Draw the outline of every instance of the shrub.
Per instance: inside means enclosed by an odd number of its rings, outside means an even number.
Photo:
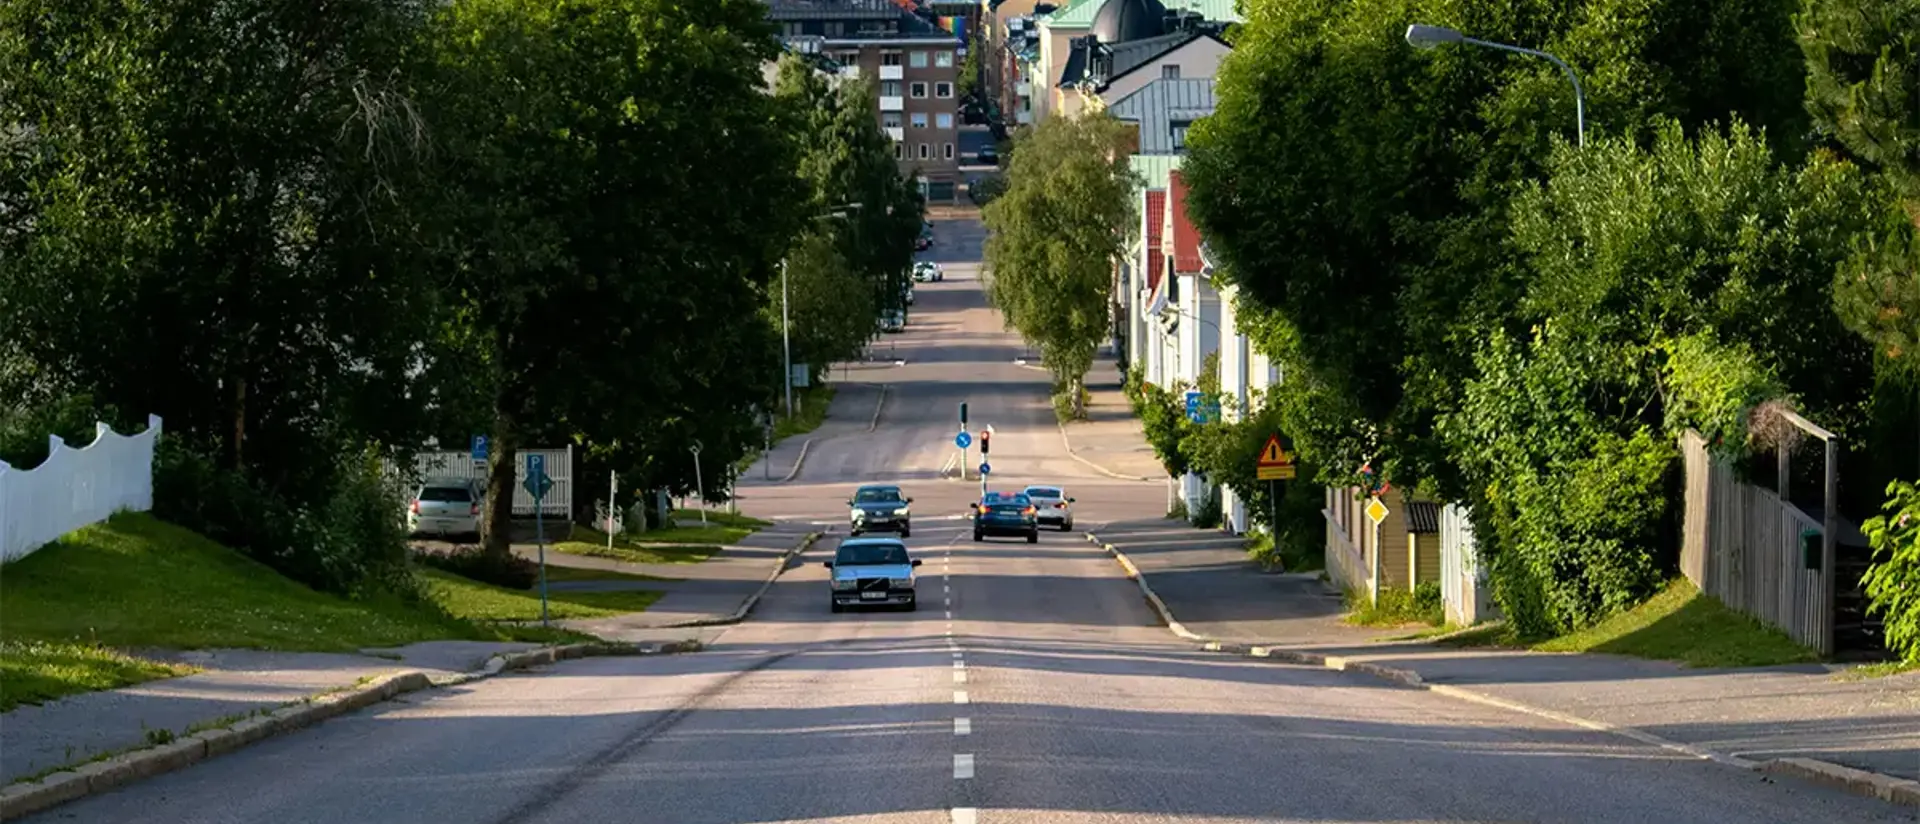
[[[1874,560],[1863,581],[1870,601],[1868,611],[1883,618],[1888,648],[1905,661],[1920,661],[1920,488],[1911,483],[1896,482],[1889,485],[1883,515],[1868,520],[1862,527],[1871,544]]]
[[[1203,489],[1201,498],[1191,517],[1191,523],[1198,528],[1211,529],[1220,527],[1223,521],[1223,506],[1222,497],[1218,488],[1209,485]]]
[[[97,407],[88,396],[71,396],[46,404],[22,409],[0,407],[0,460],[20,470],[34,469],[49,457],[48,435],[57,435],[68,445],[75,448],[85,447],[94,441],[96,422],[104,421],[115,425],[119,432],[114,409]]]
[[[177,438],[163,438],[156,449],[154,515],[239,550],[314,589],[352,595],[372,588],[412,593],[399,491],[384,480],[369,455],[360,452],[335,460],[315,500],[291,501],[245,473],[219,467],[206,454]]]
[[[476,546],[462,546],[446,552],[420,552],[415,557],[424,565],[477,581],[517,590],[531,589],[539,582],[539,568],[537,563],[517,556],[492,556]]]

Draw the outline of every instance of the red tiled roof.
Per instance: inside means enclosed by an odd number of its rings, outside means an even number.
[[[1188,190],[1180,171],[1170,173],[1169,197],[1173,216],[1173,255],[1176,274],[1198,274],[1203,267],[1199,250],[1199,233],[1189,218],[1186,206]]]
[[[1146,194],[1146,241],[1145,246],[1148,263],[1147,272],[1147,288],[1150,293],[1158,289],[1164,268],[1164,255],[1161,249],[1164,214],[1167,192],[1159,190],[1148,190]]]

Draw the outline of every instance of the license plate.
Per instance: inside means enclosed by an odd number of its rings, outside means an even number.
[[[882,600],[887,597],[887,593],[875,591],[866,591],[861,593],[862,600]]]

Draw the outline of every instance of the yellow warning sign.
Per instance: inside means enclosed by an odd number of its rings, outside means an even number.
[[[1258,480],[1283,480],[1296,478],[1296,471],[1292,456],[1285,451],[1277,434],[1270,436],[1263,448],[1257,463],[1256,476]]]

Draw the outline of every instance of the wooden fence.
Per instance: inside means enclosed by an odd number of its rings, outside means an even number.
[[[1684,533],[1681,557],[1682,572],[1702,590],[1734,609],[1779,628],[1799,642],[1826,656],[1832,653],[1834,612],[1830,588],[1819,568],[1807,569],[1802,549],[1802,533],[1824,536],[1823,524],[1772,491],[1739,481],[1728,463],[1712,458],[1701,435],[1690,430],[1681,436],[1686,482]]]
[[[573,449],[570,445],[561,449],[522,449],[515,452],[516,472],[512,507],[516,517],[532,517],[536,512],[533,498],[524,487],[526,456],[533,453],[545,456],[545,471],[553,484],[546,497],[540,501],[539,512],[550,517],[567,517],[571,514],[574,494]],[[487,462],[473,460],[469,453],[453,451],[419,452],[407,483],[429,478],[466,479],[486,483]],[[388,471],[393,473],[396,468],[389,464]]]
[[[1449,504],[1440,509],[1440,577],[1445,618],[1448,622],[1460,626],[1469,626],[1497,616],[1497,608],[1493,605],[1485,567],[1479,561],[1469,510],[1458,505]]]

